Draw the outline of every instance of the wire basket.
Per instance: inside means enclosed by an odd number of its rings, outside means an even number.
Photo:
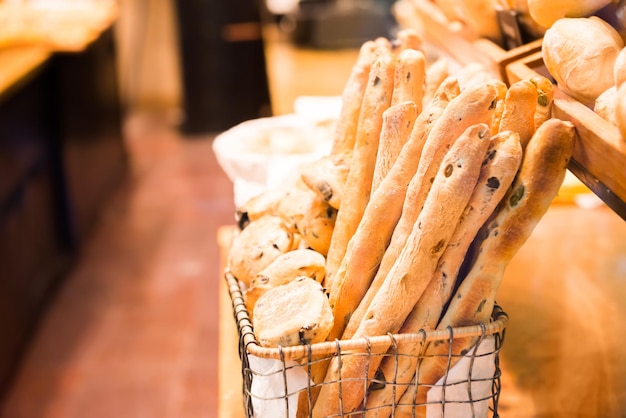
[[[381,388],[391,388],[393,395],[389,404],[377,405],[376,409],[386,408],[389,416],[400,416],[396,408],[408,408],[413,411],[409,416],[426,416],[424,411],[428,410],[428,417],[498,417],[498,402],[501,388],[500,379],[499,354],[503,343],[508,317],[499,306],[495,306],[490,324],[418,332],[411,334],[391,334],[372,337],[275,348],[262,347],[258,344],[238,280],[226,271],[225,278],[227,282],[239,335],[239,354],[242,364],[244,410],[247,418],[271,416],[271,418],[312,416],[313,398],[323,383],[314,384],[309,378],[312,368],[321,362],[339,359],[339,364],[349,356],[381,356],[397,366],[400,361],[406,360],[407,354],[397,347],[419,346],[419,354],[413,354],[413,360],[420,363],[429,356],[426,352],[427,345],[445,343],[451,349],[444,355],[446,367],[442,377],[437,383],[426,385],[414,377],[408,382],[399,382],[394,378],[387,378],[379,371],[371,378],[366,371],[361,379],[365,388],[365,397],[360,407],[354,411],[341,411],[331,417],[351,417],[362,416],[375,409],[368,409],[367,395]],[[425,401],[418,401],[414,398],[408,402],[401,403],[396,400],[396,391],[407,392],[412,385],[414,390],[428,388],[429,398]],[[462,338],[472,338],[473,345],[461,355],[452,353],[452,342]],[[478,364],[485,365],[486,360],[488,373],[477,374]],[[331,382],[339,385],[339,396],[341,405],[341,376],[337,382]],[[303,398],[306,412],[298,411],[298,401],[302,406]],[[462,362],[464,366],[459,371],[455,368]],[[476,392],[478,386],[483,389]]]

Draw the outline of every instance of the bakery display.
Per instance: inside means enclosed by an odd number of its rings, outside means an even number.
[[[397,39],[366,41],[347,81],[331,153],[301,169],[301,189],[315,194],[337,212],[325,258],[323,285],[333,319],[323,344],[294,350],[294,358],[307,373],[307,388],[298,392],[297,416],[327,417],[361,413],[365,416],[426,416],[431,391],[446,386],[446,376],[469,353],[476,350],[484,335],[454,333],[466,327],[488,327],[496,322],[496,295],[508,264],[529,237],[562,188],[569,168],[597,169],[595,145],[581,151],[579,143],[587,144],[590,133],[619,149],[616,161],[626,155],[615,134],[626,131],[625,63],[623,33],[598,16],[588,16],[609,3],[589,2],[575,6],[563,1],[554,6],[564,15],[554,19],[538,2],[506,2],[505,10],[518,10],[526,17],[540,13],[543,39],[489,65],[497,54],[476,56],[476,62],[454,60],[463,54],[432,53],[429,35],[405,26]],[[437,6],[435,15],[451,33],[455,49],[474,44],[476,33],[465,32],[455,21],[470,27],[471,15],[458,13],[472,2],[433,1],[426,7]],[[402,0],[397,10],[406,11],[421,0]],[[439,332],[443,340],[419,340],[431,332]],[[594,117],[603,118],[605,123],[593,128]],[[399,38],[410,34],[410,46]],[[446,331],[455,334],[445,341]],[[467,52],[485,51],[484,46]],[[308,357],[298,355],[308,349]]]

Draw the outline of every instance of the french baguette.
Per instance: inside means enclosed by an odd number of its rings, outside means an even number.
[[[377,293],[399,255],[418,217],[431,186],[432,181],[447,151],[455,140],[469,127],[476,124],[490,122],[495,106],[495,102],[497,95],[495,84],[491,83],[478,86],[473,86],[463,91],[450,102],[431,130],[422,151],[416,174],[412,178],[408,185],[400,216],[392,234],[391,239],[372,282],[357,309],[348,322],[347,329],[342,338],[350,338],[362,320],[369,305]]]
[[[427,330],[435,328],[453,290],[457,275],[467,250],[479,229],[493,212],[513,181],[522,159],[522,150],[517,133],[506,131],[492,138],[474,191],[445,250],[440,259],[432,279],[400,330],[400,333],[416,333],[422,329]],[[368,417],[388,417],[394,409],[383,405],[392,405],[398,402],[413,377],[417,364],[417,358],[422,347],[413,343],[409,344],[399,342],[394,349],[400,355],[383,358],[379,371],[387,382],[396,382],[396,385],[387,385],[369,393],[366,406]]]
[[[536,225],[548,209],[563,180],[574,145],[574,128],[573,123],[552,118],[545,122],[539,127],[526,148],[519,173],[493,217],[486,225],[487,237],[481,242],[479,254],[452,299],[437,329],[488,323],[495,303],[495,296],[507,265],[532,232]],[[410,385],[400,400],[400,404],[424,403],[428,386],[437,382],[444,374],[448,366],[448,352],[453,354],[450,367],[454,365],[460,354],[473,346],[478,339],[474,337],[456,337],[450,347],[448,343],[430,344],[426,350],[426,356],[421,362],[418,369],[420,385]],[[425,416],[425,407],[418,407],[398,406],[395,411],[395,417]]]
[[[425,73],[425,56],[421,51],[413,49],[404,49],[398,56],[396,60],[394,79],[394,86],[392,96],[391,105],[395,105],[403,102],[410,101],[414,102],[417,107],[417,113],[420,114],[423,106],[422,101],[424,87]]]
[[[327,256],[326,278],[324,284],[327,289],[332,289],[334,275],[345,254],[347,244],[354,233],[359,223],[370,196],[372,181],[383,117],[383,112],[389,107],[393,90],[394,76],[394,62],[390,51],[386,53],[380,53],[372,67],[367,87],[364,94],[351,163],[345,186],[343,199],[351,204],[343,206],[338,212]]]
[[[432,189],[417,221],[387,279],[377,293],[356,332],[354,338],[368,337],[397,332],[426,287],[465,207],[476,184],[489,141],[489,128],[485,123],[468,127],[455,142],[444,158],[434,178]],[[365,390],[363,382],[355,379],[373,376],[381,360],[380,356],[346,356],[341,362],[341,374],[337,358],[332,359],[326,377],[313,411],[313,417],[317,418],[354,411],[363,400]],[[341,378],[341,386],[336,382]]]
[[[355,64],[352,69],[342,93],[342,104],[335,130],[333,139],[333,143],[330,155],[337,155],[349,151],[351,152],[354,146],[357,128],[363,97],[367,84],[370,70],[376,56],[377,44],[373,41],[367,41],[361,47]]]
[[[550,80],[545,77],[540,75],[536,75],[528,79],[536,86],[538,95],[537,100],[537,104],[534,117],[534,122],[535,130],[544,122],[551,117],[552,104],[554,99],[554,86]]]

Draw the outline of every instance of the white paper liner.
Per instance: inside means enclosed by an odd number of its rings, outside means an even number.
[[[495,336],[488,336],[483,339],[474,352],[474,348],[464,357],[459,360],[451,369],[445,378],[445,404],[440,403],[444,396],[444,378],[440,379],[434,387],[430,389],[427,395],[427,402],[440,402],[427,406],[427,418],[434,418],[469,417],[482,418],[488,416],[489,407],[495,370]],[[485,399],[483,400],[470,402],[470,394],[472,399]],[[467,381],[471,370],[471,382]]]

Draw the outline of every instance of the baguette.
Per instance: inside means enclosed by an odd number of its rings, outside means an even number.
[[[357,128],[363,97],[367,84],[371,67],[375,59],[377,46],[374,41],[367,41],[361,46],[357,60],[352,69],[346,84],[342,93],[342,105],[335,130],[332,147],[330,155],[339,155],[352,150],[355,142]]]
[[[472,267],[451,300],[444,316],[438,325],[438,329],[488,323],[495,303],[495,295],[506,267],[518,250],[526,241],[556,195],[563,180],[574,145],[574,127],[572,123],[556,119],[549,119],[540,126],[526,148],[520,170],[514,182],[491,221],[486,226],[487,233]],[[430,344],[426,351],[426,356],[421,362],[418,370],[420,386],[411,385],[399,401],[403,404],[424,403],[429,385],[437,382],[448,369],[448,352],[452,353],[450,368],[459,359],[459,354],[471,348],[477,341],[476,337],[454,338],[451,348],[448,343]],[[397,406],[395,417],[425,416],[425,407],[414,408]]]
[[[495,85],[497,92],[497,100],[495,109],[492,117],[491,128],[491,135],[495,136],[499,133],[500,129],[500,125],[504,108],[505,100],[508,88],[504,82],[496,82]]]
[[[509,130],[519,134],[522,147],[524,149],[535,131],[535,112],[537,108],[538,96],[537,86],[527,79],[523,79],[510,86],[506,94],[502,116],[498,131],[501,132]]]
[[[497,92],[495,84],[491,83],[480,86],[473,86],[463,91],[451,101],[433,127],[424,146],[420,159],[416,175],[412,178],[408,186],[400,217],[391,236],[391,240],[384,254],[372,283],[349,322],[342,338],[349,338],[361,321],[368,307],[380,288],[405,244],[419,215],[435,175],[446,152],[454,141],[470,126],[481,123],[490,123],[493,114]]]
[[[479,229],[493,212],[511,184],[519,167],[522,157],[522,151],[518,135],[510,131],[506,131],[492,138],[482,166],[476,187],[462,216],[439,262],[432,279],[400,330],[400,333],[416,333],[422,330],[434,329],[453,290],[456,278],[466,252]],[[382,406],[397,403],[412,379],[417,365],[417,357],[422,349],[421,345],[398,343],[394,350],[398,352],[399,356],[387,357],[382,360],[380,371],[386,382],[395,382],[397,385],[387,385],[377,390],[372,390],[368,396],[366,407],[369,417],[389,417],[393,408]]]
[[[338,212],[327,256],[325,287],[331,290],[333,283],[333,276],[345,254],[347,244],[354,233],[369,199],[380,134],[382,127],[383,112],[389,107],[393,90],[394,74],[394,63],[390,52],[379,55],[372,67],[364,96],[351,163],[344,190],[344,199],[351,203],[342,207]]]
[[[424,87],[425,73],[425,56],[421,51],[412,49],[405,49],[397,56],[394,79],[394,87],[392,96],[391,105],[395,105],[403,102],[410,101],[414,102],[417,107],[417,114],[421,113],[422,107],[422,100]]]
[[[364,215],[354,235],[350,241],[347,253],[338,272],[339,277],[343,277],[348,273],[349,277],[357,278],[362,277],[364,281],[368,281],[367,275],[362,271],[369,271],[373,273],[382,256],[379,245],[371,245],[370,241],[373,237],[384,242],[388,241],[402,209],[403,197],[407,184],[416,171],[420,155],[427,136],[435,122],[441,115],[449,102],[459,94],[459,88],[455,78],[451,77],[442,83],[430,106],[419,115],[409,139],[402,149],[388,176],[386,176],[378,190],[372,195],[372,199],[365,209]],[[311,378],[316,383],[320,383],[324,379],[328,362],[319,362],[312,367]],[[351,310],[345,309],[344,298],[341,304],[337,304],[334,313],[345,325],[345,318],[350,315]],[[308,416],[308,402],[301,395],[298,413],[305,411],[301,416]],[[341,291],[351,289],[344,285],[335,289],[335,296],[331,296],[331,307],[335,302]],[[328,337],[332,341],[340,336],[339,328],[334,326]],[[311,393],[311,399],[314,404],[319,391],[317,387]],[[359,270],[347,273],[347,268]],[[350,262],[354,259],[359,259],[358,263]]]
[[[402,148],[409,138],[417,116],[419,112],[414,101],[408,101],[390,106],[383,114],[383,124],[379,142],[379,148],[376,159],[372,181],[371,195],[372,196],[382,181],[387,175],[398,156]]]
[[[449,65],[449,61],[444,57],[438,59],[426,68],[423,98],[424,106],[431,101],[440,85],[444,80],[450,76]]]
[[[417,221],[387,279],[378,292],[353,338],[369,337],[397,332],[427,285],[436,267],[437,262],[452,234],[476,184],[489,141],[489,127],[485,124],[479,124],[470,127],[456,140],[446,155],[435,176],[431,192]],[[341,360],[341,375],[337,358],[333,358],[313,411],[313,418],[354,411],[363,400],[364,384],[359,378],[372,377],[381,360],[381,356],[348,356]],[[337,379],[341,379],[341,385],[336,384]]]
[[[440,86],[430,105],[418,116],[414,129],[387,177],[383,181],[380,188],[374,193],[361,222],[349,244],[349,249],[338,272],[338,276],[362,277],[365,282],[371,282],[388,244],[401,213],[408,185],[411,179],[416,173],[419,161],[425,142],[437,120],[441,117],[449,103],[460,93],[458,82],[455,77],[448,77]],[[366,307],[361,301],[353,313],[347,309],[335,314],[340,318],[349,318],[348,327],[343,332],[342,339],[349,339],[354,334]],[[374,296],[374,292],[368,290],[366,295]],[[372,245],[373,239],[382,244]],[[332,339],[340,336],[331,332]],[[357,316],[352,320],[353,315]]]

